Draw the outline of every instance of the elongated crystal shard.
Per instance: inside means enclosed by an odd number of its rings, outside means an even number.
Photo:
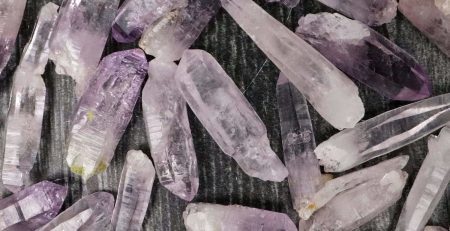
[[[0,230],[36,230],[44,225],[57,215],[62,206],[67,194],[67,188],[63,186],[46,181],[42,181],[42,182],[35,184],[20,191],[10,196],[0,200]]]
[[[142,151],[130,150],[127,154],[126,161],[122,171],[118,192],[117,198],[112,217],[112,223],[113,229],[117,231],[134,230],[140,230],[149,204],[152,189],[155,177],[155,170],[151,161]]]
[[[30,184],[29,173],[32,168],[39,149],[46,94],[46,88],[43,80],[41,76],[44,72],[48,59],[48,40],[52,32],[57,15],[58,6],[52,3],[49,3],[41,9],[36,26],[31,39],[25,48],[21,61],[13,77],[12,95],[10,99],[10,106],[6,126],[6,139],[3,166],[2,167],[2,179],[4,186],[13,192],[17,192],[24,186]]]
[[[448,229],[442,228],[444,227],[434,226],[426,226],[424,229],[424,231],[448,231]]]
[[[281,71],[300,91],[307,99],[321,116],[337,129],[349,128],[353,127],[364,115],[364,108],[361,100],[358,94],[358,90],[355,84],[320,53],[271,16],[255,3],[251,0],[221,0],[223,8],[227,11],[256,44]]]
[[[295,231],[297,230],[295,225],[286,214],[253,208],[236,205],[227,206],[214,204],[200,203],[190,203],[187,207],[183,214],[184,223],[188,231],[220,230],[246,231],[253,230],[269,231],[270,230]]]
[[[450,180],[450,147],[449,143],[450,137],[450,127],[444,127],[440,132],[438,137],[431,135],[428,141],[428,145],[429,151],[415,179],[399,218],[396,231],[422,231],[430,218],[438,203],[443,196],[448,187]]]
[[[114,204],[114,198],[110,193],[104,192],[96,192],[82,198],[55,218],[50,222],[38,231],[63,231],[94,230],[100,231],[103,230],[110,230],[111,226],[111,216]]]
[[[320,161],[320,164],[324,166],[326,171],[331,172],[341,172],[349,169],[367,161],[395,150],[411,143],[425,136],[442,127],[450,121],[450,94],[444,94],[417,102],[386,112],[356,125],[355,128],[345,130],[338,133],[333,136],[326,141],[318,145],[315,152]]]
[[[105,57],[99,65],[85,94],[81,97],[79,106],[72,125],[68,146],[67,162],[72,172],[80,175],[86,180],[92,176],[104,171],[108,166],[113,156],[116,147],[127,127],[133,113],[134,107],[140,95],[140,90],[146,75],[148,64],[144,53],[139,49],[134,49],[114,53]]]
[[[341,70],[349,76],[363,83],[376,91],[380,94],[394,100],[413,101],[429,97],[431,94],[431,85],[429,77],[421,66],[412,56],[392,42],[374,30],[359,21],[349,19],[339,14],[321,13],[319,14],[309,14],[299,20],[299,26],[296,31],[298,35],[307,41],[315,48],[319,51]]]
[[[176,73],[176,81],[183,96],[193,111],[222,150],[226,154],[234,158],[243,171],[247,174],[253,177],[257,177],[263,180],[278,181],[282,181],[286,178],[288,174],[287,170],[281,161],[272,150],[267,135],[267,131],[265,126],[250,104],[231,79],[213,57],[207,52],[200,50],[189,50],[184,53]]]
[[[186,103],[175,83],[175,73],[178,66],[172,62],[165,63],[157,59],[150,62],[149,67],[149,79],[144,87],[142,101],[145,123],[153,160],[160,183],[170,191],[184,200],[191,201],[198,192],[199,183],[197,160],[188,119]]]

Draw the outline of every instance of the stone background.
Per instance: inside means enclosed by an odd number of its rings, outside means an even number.
[[[133,118],[125,134],[117,148],[115,156],[106,172],[83,184],[78,176],[71,174],[65,163],[65,154],[64,142],[69,130],[69,117],[74,104],[73,82],[69,77],[56,75],[53,70],[54,66],[49,62],[44,78],[49,92],[46,103],[40,152],[32,174],[36,181],[47,179],[69,185],[70,191],[64,207],[68,207],[83,196],[92,192],[102,190],[117,194],[117,187],[126,152],[131,149],[142,149],[146,154],[150,153],[145,133],[140,99],[136,107]],[[231,18],[227,13],[222,10],[212,21],[193,47],[206,50],[214,56],[234,80],[266,124],[273,149],[281,158],[282,152],[275,89],[278,72],[277,68],[273,65]],[[238,204],[286,213],[297,223],[298,218],[291,205],[287,182],[278,183],[266,182],[246,176],[231,158],[223,154],[193,114],[189,113],[199,165],[200,189],[194,201],[227,204]],[[429,72],[432,78],[435,95],[450,92],[450,60],[412,26],[400,13],[394,21],[376,29],[417,58]],[[185,230],[181,217],[187,203],[173,195],[160,185],[155,183],[148,212],[144,224],[144,230]],[[401,208],[415,176],[427,152],[426,141],[422,140],[362,166],[370,166],[384,159],[402,154],[410,155],[411,159],[406,169],[410,174],[408,184],[400,201],[358,230],[394,230]],[[39,9],[50,0],[28,0],[24,18],[17,41],[17,48],[7,68],[3,73],[7,79],[0,81],[0,150],[4,149],[6,105],[11,85],[11,78],[24,46],[30,37]],[[300,17],[305,14],[331,10],[313,0],[304,0],[295,8],[291,10],[275,3],[267,3],[257,0],[267,11],[291,29],[295,28]],[[366,108],[365,120],[404,103],[389,101],[366,87],[359,85],[361,94]],[[450,227],[450,186],[447,191],[428,224]],[[318,144],[337,132],[315,112],[311,111]],[[107,44],[104,55],[117,51],[132,48],[135,44],[119,44],[110,39]],[[5,197],[8,193],[0,184],[0,192]]]

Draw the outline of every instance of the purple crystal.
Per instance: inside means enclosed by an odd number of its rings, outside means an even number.
[[[321,13],[319,14],[310,14],[300,19],[296,33],[318,50],[335,65],[349,76],[360,81],[386,97],[396,100],[413,101],[425,98],[431,96],[431,84],[428,76],[424,70],[411,55],[377,32],[359,21],[349,19],[339,14]]]
[[[131,119],[136,102],[140,95],[141,86],[147,73],[147,61],[144,53],[139,49],[133,49],[114,53],[104,58],[99,65],[85,94],[81,97],[79,106],[74,119],[68,147],[67,163],[73,172],[82,176],[87,179],[96,174],[104,171],[108,166],[113,156],[116,147]]]
[[[35,230],[46,224],[57,215],[64,202],[67,192],[67,188],[63,186],[46,181],[41,182],[26,188],[21,191],[6,198],[0,200],[0,230]]]

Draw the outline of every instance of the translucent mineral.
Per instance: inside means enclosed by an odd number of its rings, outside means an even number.
[[[143,91],[142,101],[144,118],[152,156],[160,183],[170,191],[184,200],[191,201],[198,192],[199,182],[197,160],[188,119],[186,102],[175,84],[175,73],[178,66],[172,62],[165,63],[157,59],[150,62],[149,69],[149,78]]]
[[[148,64],[144,53],[139,49],[134,49],[114,53],[105,57],[99,65],[86,92],[81,98],[76,114],[74,118],[68,144],[67,162],[72,172],[80,175],[86,180],[96,174],[103,172],[108,166],[113,156],[116,147],[127,127],[133,113],[134,107],[140,95],[141,86],[146,76]]]
[[[448,231],[448,229],[442,228],[444,227],[434,226],[426,226],[423,231]]]
[[[7,64],[10,57],[15,47],[15,41],[21,24],[24,11],[26,4],[27,0],[2,0],[0,3],[0,75],[3,70]]]
[[[441,49],[447,56],[450,56],[450,39],[448,39],[450,35],[450,4],[448,0],[399,0],[399,10],[408,20]]]
[[[283,74],[280,74],[277,84],[277,98],[281,129],[281,133],[283,148],[284,158],[289,174],[288,178],[290,193],[295,210],[299,210],[309,201],[320,187],[322,179],[318,160],[313,152],[316,145],[311,119],[309,113],[308,106],[305,98],[287,79]]]
[[[111,216],[114,204],[114,197],[110,193],[104,192],[96,192],[82,198],[55,218],[49,223],[40,229],[39,231],[62,231],[95,230],[99,231],[104,230],[110,230],[111,226]]]
[[[167,61],[179,60],[185,50],[191,46],[199,36],[210,20],[217,12],[219,8],[219,1],[203,0],[189,0],[188,7],[177,9],[170,12],[156,22],[145,30],[141,39],[138,45],[148,54]]]
[[[190,203],[187,207],[183,214],[184,223],[188,231],[210,231],[217,230],[248,231],[252,230],[265,231],[296,231],[297,229],[295,225],[286,214],[253,208],[236,205],[227,206],[214,204],[200,203]]]
[[[271,16],[255,3],[251,0],[221,0],[223,8],[227,11],[256,44],[306,98],[312,105],[320,115],[336,128],[340,129],[353,127],[364,115],[364,108],[361,100],[358,94],[358,88],[351,80],[315,49]]]
[[[245,97],[231,79],[213,57],[207,52],[200,50],[187,50],[183,55],[176,73],[176,81],[182,94],[192,110],[225,154],[233,157],[244,172],[253,177],[257,177],[263,180],[278,181],[282,181],[287,177],[288,173],[286,168],[276,154],[272,151],[267,134],[266,127]]]
[[[279,2],[290,8],[293,8],[299,4],[300,0],[265,0],[268,2]]]
[[[0,200],[0,230],[19,230],[23,231],[30,230],[35,230],[43,226],[56,216],[61,208],[67,194],[67,188],[63,186],[46,181],[42,181],[42,182],[35,184],[20,191],[10,196]]]
[[[17,192],[24,186],[30,184],[29,173],[33,166],[40,144],[42,123],[44,111],[46,94],[46,88],[43,80],[41,76],[45,71],[45,67],[48,60],[48,40],[51,34],[57,15],[58,6],[52,3],[49,3],[41,9],[35,29],[31,39],[25,48],[21,61],[13,77],[12,96],[11,94],[9,112],[6,124],[6,139],[2,175],[3,185],[13,192]]]
[[[299,26],[296,31],[297,34],[308,42],[319,51],[341,70],[349,76],[358,80],[376,91],[380,94],[394,100],[413,101],[429,97],[431,94],[431,84],[428,76],[424,70],[411,55],[377,32],[359,21],[349,19],[339,14],[321,13],[319,14],[309,14],[299,20]]]
[[[431,135],[428,141],[428,145],[429,151],[415,179],[399,218],[396,229],[398,231],[422,231],[429,220],[434,210],[448,188],[450,180],[450,146],[448,141],[450,140],[450,127],[444,127],[440,132],[438,137]]]
[[[50,48],[51,50],[50,57],[56,65],[56,71],[58,74],[69,75],[76,81],[76,92],[78,97],[81,96],[86,87],[89,85],[89,80],[98,64],[101,58],[112,24],[117,12],[117,8],[119,4],[119,0],[66,0],[62,4],[54,33],[50,41]]]
[[[151,161],[142,151],[130,150],[127,154],[126,160],[122,171],[117,198],[112,217],[112,225],[113,229],[118,231],[131,230],[141,230],[143,221],[146,214],[148,205],[149,205],[151,193],[155,177],[155,170]]]
[[[320,164],[324,166],[326,171],[331,172],[339,172],[347,170],[367,161],[395,150],[411,143],[433,132],[442,127],[450,121],[450,94],[443,94],[388,111],[358,124],[354,128],[345,130],[338,133],[333,136],[326,141],[318,145],[315,152],[320,161]]]

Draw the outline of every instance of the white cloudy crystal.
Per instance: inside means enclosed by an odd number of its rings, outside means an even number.
[[[448,231],[448,229],[442,228],[444,227],[434,226],[426,226],[424,230],[425,231]]]

